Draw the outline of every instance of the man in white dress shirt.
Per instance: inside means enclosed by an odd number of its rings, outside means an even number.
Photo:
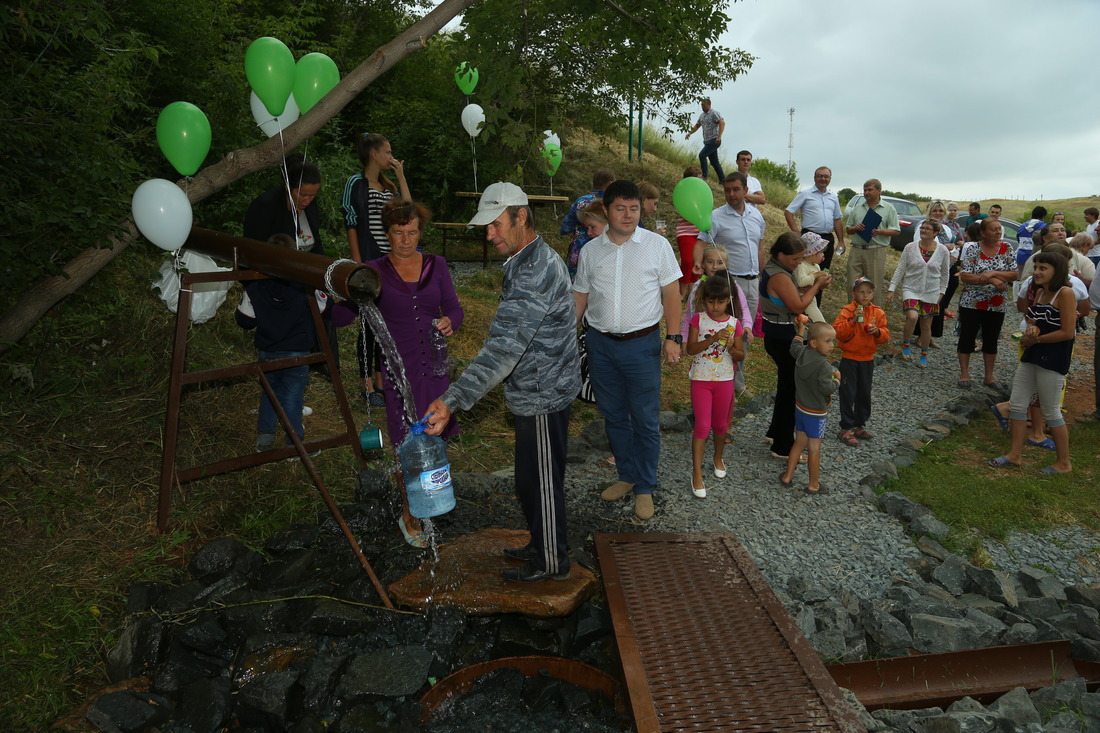
[[[764,262],[762,242],[766,224],[760,212],[746,201],[747,188],[745,175],[739,171],[728,175],[723,184],[726,204],[713,211],[711,218],[712,224],[709,232],[701,232],[694,252],[695,274],[702,274],[702,253],[708,241],[724,246],[728,252],[729,266],[728,271],[744,294],[750,313],[755,316],[759,299],[759,276]]]
[[[738,169],[746,178],[746,191],[745,202],[755,208],[766,203],[766,196],[762,189],[762,185],[758,179],[748,173],[753,161],[753,156],[751,152],[747,150],[742,150],[737,153],[736,160]]]
[[[823,165],[814,172],[814,185],[798,193],[784,213],[786,221],[791,231],[800,234],[811,232],[819,235],[828,243],[821,269],[829,269],[833,254],[843,254],[845,229],[841,207],[837,195],[827,189],[831,181],[831,170]],[[794,216],[801,211],[801,227]]]
[[[634,183],[622,179],[607,186],[603,199],[609,223],[605,233],[587,243],[580,253],[577,275],[573,285],[578,321],[587,314],[589,326],[586,341],[591,379],[615,459],[619,479],[600,495],[611,502],[633,492],[637,517],[646,520],[652,517],[660,442],[659,422],[661,374],[660,352],[670,365],[679,362],[681,338],[679,332],[681,309],[678,281],[682,271],[668,239],[639,227],[642,194]],[[659,322],[664,318],[669,334],[662,339]]]

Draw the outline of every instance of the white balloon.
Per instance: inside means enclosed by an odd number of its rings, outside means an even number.
[[[485,121],[485,116],[483,108],[479,105],[475,104],[469,104],[463,110],[461,114],[461,121],[465,130],[472,138],[476,138],[481,131],[481,127]]]
[[[186,194],[175,183],[162,179],[151,179],[141,184],[135,192],[132,201],[132,212],[136,226],[147,239],[157,246],[169,252],[177,251],[186,241],[190,233],[193,221],[192,208]]]
[[[550,130],[546,130],[543,132],[544,136],[544,144],[553,144],[561,147],[560,139],[558,135]]]
[[[251,111],[255,121],[260,128],[268,137],[272,137],[296,121],[300,116],[300,111],[292,93],[288,99],[283,114],[276,118],[271,115],[253,90],[250,94],[250,103]]]

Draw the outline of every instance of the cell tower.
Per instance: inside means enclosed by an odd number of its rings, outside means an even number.
[[[795,108],[788,108],[788,112],[790,119],[789,137],[788,148],[788,170],[791,170],[793,166],[793,148],[794,144],[793,125],[793,119],[795,112]]]

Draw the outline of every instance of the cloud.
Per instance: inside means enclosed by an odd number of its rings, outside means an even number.
[[[729,6],[730,23],[722,42],[760,57],[748,74],[710,95],[727,122],[723,153],[747,147],[757,156],[785,163],[788,156],[789,108],[794,107],[794,158],[805,186],[817,164],[833,167],[835,187],[858,188],[867,177],[881,178],[886,188],[963,198],[1059,198],[1093,193],[1093,154],[1100,142],[1100,129],[1091,100],[1100,4],[1092,0],[1056,0],[1039,7],[1023,0],[959,2],[931,0],[919,6],[872,0],[849,0],[843,4],[797,0],[749,0]]]

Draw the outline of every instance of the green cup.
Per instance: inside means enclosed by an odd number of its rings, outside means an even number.
[[[381,430],[372,423],[368,423],[363,428],[359,434],[360,445],[363,450],[374,450],[381,449],[382,445],[382,437]]]

